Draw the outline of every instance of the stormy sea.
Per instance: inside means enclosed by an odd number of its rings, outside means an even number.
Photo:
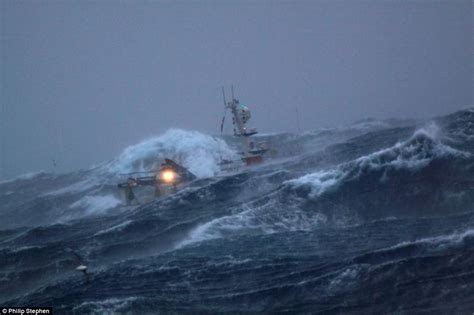
[[[240,140],[230,136],[213,136],[194,131],[175,129],[127,148],[112,160],[78,171],[62,174],[43,172],[27,174],[0,183],[0,306],[52,306],[55,314],[199,314],[222,313],[375,314],[388,313],[471,314],[474,310],[474,109],[467,109],[444,116],[425,120],[365,119],[346,126],[295,133],[260,134],[253,137],[256,141],[265,141],[271,149],[263,164],[230,172],[219,172],[219,160],[239,158]],[[117,184],[124,179],[123,173],[137,172],[156,167],[156,161],[167,157],[177,160],[199,178],[175,193],[154,200],[148,189],[137,190],[138,205],[126,206]],[[88,267],[88,277],[77,271],[78,255]]]

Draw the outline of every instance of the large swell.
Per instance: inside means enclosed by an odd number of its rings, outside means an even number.
[[[277,154],[260,166],[228,174],[219,174],[219,159],[238,159],[239,139],[212,136],[193,131],[172,130],[127,148],[115,159],[87,169],[67,174],[33,173],[0,183],[0,305],[52,305],[57,313],[199,313],[274,312],[303,313],[465,313],[474,310],[474,200],[472,175],[474,170],[474,110],[468,109],[428,121],[365,120],[346,127],[311,131],[301,134],[266,134],[258,137],[268,142]],[[157,168],[157,161],[166,157],[176,159],[197,175],[198,179],[178,193],[125,208],[122,198],[115,184],[124,178],[119,174]],[[72,251],[83,257],[91,272],[88,280],[74,269],[78,263]],[[150,191],[142,191],[140,197],[148,195]]]

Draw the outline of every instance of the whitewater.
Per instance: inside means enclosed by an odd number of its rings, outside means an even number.
[[[60,174],[37,172],[0,182],[0,305],[22,305],[53,306],[55,314],[255,313],[449,313],[473,313],[474,302],[474,109],[468,109],[426,120],[365,120],[346,126],[314,130],[299,134],[275,133],[260,135],[257,139],[268,142],[277,153],[263,164],[226,175],[219,172],[219,160],[239,158],[239,141],[229,136],[213,136],[194,131],[173,129],[129,147],[112,160],[75,172]],[[123,207],[123,197],[115,185],[124,178],[120,174],[158,168],[159,161],[167,157],[177,160],[199,178],[175,194],[130,207]],[[79,253],[89,265],[90,277],[88,281],[75,270],[77,263],[71,251]],[[151,192],[145,189],[137,194],[142,198]]]

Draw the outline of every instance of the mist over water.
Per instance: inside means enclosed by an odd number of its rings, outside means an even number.
[[[218,134],[223,110],[221,87],[225,85],[228,100],[232,84],[237,98],[252,110],[252,122],[262,133],[310,131],[344,125],[366,118],[426,119],[456,111],[473,104],[472,0],[436,1],[367,1],[349,0],[327,1],[206,1],[197,3],[161,1],[67,1],[22,1],[2,0],[0,4],[0,34],[2,39],[0,61],[0,180],[6,180],[28,172],[42,171],[59,173],[75,171],[117,156],[125,147],[173,129],[193,130],[212,135]],[[229,124],[224,131],[229,134],[233,131]]]
[[[0,306],[52,306],[54,314],[277,314],[471,314],[474,309],[474,175],[473,1],[357,1],[144,1],[0,1],[0,11]],[[250,120],[246,128],[258,128],[252,147],[268,149],[262,164],[244,167],[245,138],[233,136],[232,119]],[[179,182],[154,188],[165,159],[172,159],[193,174],[169,173]],[[232,118],[227,107],[241,115]],[[129,188],[139,182],[149,186]],[[135,195],[130,205],[125,198]],[[193,178],[184,184],[178,179]]]
[[[407,312],[463,313],[473,309],[474,223],[473,195],[474,137],[474,108],[425,121],[397,120],[369,120],[341,127],[297,134],[279,133],[260,135],[257,139],[268,141],[279,154],[262,165],[226,175],[217,171],[221,157],[235,157],[242,147],[237,138],[212,136],[195,131],[174,129],[129,147],[112,160],[73,173],[55,174],[44,172],[29,174],[0,183],[0,305],[53,305],[57,313],[84,313],[221,312],[362,313]],[[122,179],[121,173],[153,168],[164,157],[176,159],[198,175],[198,179],[176,193],[129,207],[123,207],[123,197],[115,185]],[[89,281],[75,270],[77,263],[71,250],[83,257],[90,269]],[[141,198],[151,192],[138,192]]]

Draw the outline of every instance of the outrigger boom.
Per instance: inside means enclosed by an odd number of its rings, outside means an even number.
[[[152,176],[132,177],[134,176],[129,177],[126,182],[120,183],[116,186],[120,189],[123,189],[127,203],[127,204],[131,204],[132,201],[136,200],[134,189],[140,186],[151,186],[155,187],[155,195],[160,196],[164,194],[164,187],[171,187],[173,191],[177,191],[177,186],[181,184],[187,183],[196,179],[196,176],[186,168],[169,159],[165,159],[158,171],[153,171],[137,172],[120,175],[129,175],[145,173],[152,174]]]

